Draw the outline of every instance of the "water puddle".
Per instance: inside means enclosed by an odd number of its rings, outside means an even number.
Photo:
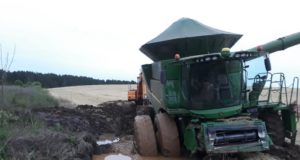
[[[95,155],[93,156],[93,160],[171,160],[191,160],[193,159],[182,157],[176,157],[169,158],[171,157],[165,157],[160,155],[153,157],[144,157],[137,154],[125,155],[118,153],[110,153],[112,154]]]
[[[120,138],[115,136],[114,134],[104,134],[99,136],[97,141],[96,142],[99,146],[104,145],[112,144],[115,143],[120,142]]]
[[[144,157],[139,155],[134,152],[133,135],[124,136],[122,137],[118,137],[113,134],[103,134],[98,137],[97,145],[101,146],[110,145],[110,153],[103,154],[99,155],[94,155],[92,159],[95,160],[164,160],[169,159],[171,158],[167,158],[160,155],[153,157]],[[181,158],[179,157],[175,158],[173,157],[170,159],[175,160],[182,160],[187,158]]]
[[[120,141],[120,138],[116,138],[112,140],[104,139],[106,140],[98,140],[96,143],[99,145],[104,145],[116,143]]]
[[[119,155],[109,155],[105,157],[104,156],[104,160],[132,160],[132,158],[121,154],[117,154]]]

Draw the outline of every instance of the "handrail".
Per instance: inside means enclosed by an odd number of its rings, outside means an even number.
[[[290,100],[290,105],[292,103],[292,99],[294,91],[295,85],[295,81],[296,83],[296,89],[297,87],[296,92],[296,102],[298,105],[298,92],[299,88],[298,90],[299,86],[299,78],[298,77],[294,77],[292,85],[291,95]]]
[[[292,85],[291,95],[290,100],[290,104],[295,103],[293,104],[297,107],[295,109],[294,107],[296,114],[297,118],[297,122],[299,122],[299,111],[298,100],[299,96],[298,98],[299,84],[299,79],[298,77],[294,77]],[[293,103],[292,101],[293,93],[294,95],[295,81],[296,83],[296,99]]]

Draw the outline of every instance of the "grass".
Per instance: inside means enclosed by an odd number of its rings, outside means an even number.
[[[30,109],[40,107],[50,107],[57,106],[58,102],[52,97],[51,97],[47,91],[38,86],[33,85],[33,86],[22,87],[20,86],[4,86],[4,93],[3,98],[0,99],[0,101],[2,101],[1,105],[8,109],[10,108],[14,109],[17,108],[26,109]]]
[[[36,119],[32,113],[31,114],[31,109],[42,107],[53,107],[58,105],[58,101],[56,99],[49,95],[49,93],[38,85],[30,85],[25,87],[19,86],[4,86],[4,95],[1,95],[0,91],[0,160],[5,159],[9,159],[7,153],[5,152],[7,143],[8,143],[9,139],[15,136],[22,135],[26,133],[37,134],[41,128],[45,127],[43,123]]]

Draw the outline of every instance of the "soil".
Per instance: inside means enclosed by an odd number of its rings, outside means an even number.
[[[25,135],[17,137],[10,139],[7,145],[7,155],[12,159],[18,160],[27,159],[37,159],[41,160],[52,159],[73,159],[80,160],[78,159],[86,160],[91,159],[94,153],[94,150],[97,146],[94,137],[90,134],[86,132],[72,134],[68,133],[51,131],[52,130],[45,130],[35,135]]]
[[[292,145],[288,143],[286,143],[282,146],[284,147],[278,146],[272,146],[270,151],[267,152],[270,154],[276,156],[282,159],[289,160],[299,160],[300,158],[300,146],[298,145]]]
[[[94,153],[93,159],[97,160],[103,159],[107,156],[113,154],[121,154],[129,156],[132,159],[140,160],[147,159],[152,160],[165,159],[161,156],[149,158],[142,157],[137,154],[134,146],[133,133],[133,128],[134,117],[142,111],[134,103],[118,100],[120,101],[114,101],[106,102],[96,106],[88,105],[79,105],[74,108],[57,107],[53,108],[40,108],[32,110],[33,114],[46,123],[48,129],[36,135],[24,135],[11,139],[8,144],[8,152],[12,157],[12,159],[24,159],[24,157],[34,157],[38,159],[91,159]],[[239,154],[227,159],[265,160],[270,159],[277,160],[281,159],[286,160],[295,160],[300,159],[300,145],[293,146],[289,144],[285,144],[284,147],[274,146],[267,153],[257,153]],[[120,138],[120,141],[112,144],[100,145],[96,145],[97,139],[105,139],[107,134]],[[186,157],[176,158],[179,159],[198,159],[196,158]]]
[[[60,125],[65,128],[69,129],[71,131],[75,132],[79,132],[86,131],[95,135],[99,135],[103,133],[115,133],[116,135],[133,134],[133,120],[136,114],[136,108],[135,104],[130,102],[124,101],[114,101],[110,102],[106,102],[101,104],[96,107],[91,105],[78,105],[75,109],[61,107],[47,108],[39,108],[32,111],[49,126],[56,126]]]
[[[94,156],[94,160],[100,157],[103,158],[103,155],[116,154],[121,154],[130,156],[133,159],[147,159],[136,154],[136,152],[133,141],[133,122],[137,112],[139,113],[140,109],[133,103],[125,101],[109,101],[96,106],[88,105],[79,105],[73,109],[60,107],[52,108],[43,108],[34,110],[34,113],[45,122],[49,126],[55,127],[56,126],[62,126],[70,131],[78,133],[87,132],[98,139],[105,139],[107,134],[111,135],[111,137],[116,137],[120,138],[120,141],[116,143],[97,146],[93,145],[93,153],[100,156]],[[263,153],[241,154],[235,155],[232,159],[262,160],[267,159],[272,159],[277,160],[281,159],[286,160],[293,160],[300,159],[300,145],[293,146],[285,143],[284,147],[273,146],[270,151]],[[182,157],[182,159],[194,159],[192,158]],[[152,159],[159,159],[160,155],[156,158],[149,158]]]
[[[136,105],[133,103],[125,101],[114,101],[112,102],[106,102],[97,106],[87,105],[80,105],[73,109],[61,107],[45,108],[41,108],[33,109],[32,112],[36,117],[44,122],[47,127],[41,129],[34,135],[28,135],[16,136],[10,140],[7,146],[7,154],[13,159],[24,159],[24,157],[42,159],[91,159],[93,154],[98,154],[114,152],[121,152],[129,154],[134,153],[133,148],[133,139],[131,135],[133,134],[133,124],[136,113]],[[121,142],[114,145],[108,145],[98,146],[96,142],[99,136],[107,133],[110,133],[117,137],[121,137]]]

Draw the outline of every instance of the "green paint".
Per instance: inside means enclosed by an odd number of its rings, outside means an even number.
[[[179,80],[181,77],[181,65],[177,64],[167,65],[169,64],[162,63],[164,64],[167,71],[166,76],[168,81],[169,80]]]
[[[197,150],[197,138],[195,128],[191,127],[187,127],[184,132],[184,145],[188,151],[189,150],[191,153],[195,153]]]
[[[236,106],[230,107],[225,108],[227,109],[222,108],[206,110],[190,110],[190,112],[196,115],[197,115],[202,118],[210,119],[214,119],[227,117],[239,114],[240,113],[241,113],[242,106],[240,105]]]
[[[282,118],[284,122],[285,129],[290,133],[296,133],[297,131],[296,113],[294,111],[290,110],[282,110]]]
[[[181,103],[180,100],[181,100],[179,92],[180,86],[180,85],[178,80],[167,80],[165,87],[165,96],[166,106],[168,106],[168,108],[179,108]]]

